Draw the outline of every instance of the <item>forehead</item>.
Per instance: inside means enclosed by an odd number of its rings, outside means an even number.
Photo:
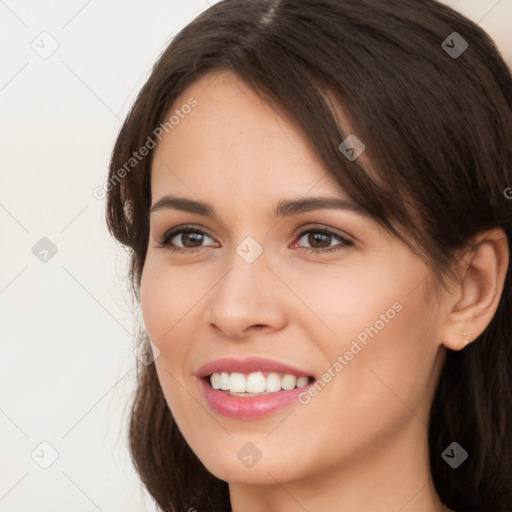
[[[174,113],[179,122],[163,135],[155,150],[151,180],[152,190],[155,194],[160,188],[184,191],[191,188],[199,194],[207,190],[226,194],[236,182],[238,194],[243,190],[262,193],[292,190],[298,194],[305,194],[315,186],[315,192],[328,192],[342,191],[336,180],[328,173],[313,145],[296,122],[284,114],[281,109],[264,101],[234,73],[223,71],[202,76],[177,98],[165,119],[169,118]],[[182,107],[192,102],[197,102],[192,109]]]

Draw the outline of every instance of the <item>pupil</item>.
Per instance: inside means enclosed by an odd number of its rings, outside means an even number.
[[[324,239],[323,241],[325,242],[327,238],[327,242],[328,242],[329,236],[325,234],[319,233],[310,233],[308,242],[311,246],[315,247],[316,242],[322,242],[322,238]]]
[[[184,241],[183,239],[184,245],[187,245],[187,240],[192,242],[193,245],[195,241],[196,242],[199,241],[199,246],[201,242],[201,235],[197,233],[184,233]]]

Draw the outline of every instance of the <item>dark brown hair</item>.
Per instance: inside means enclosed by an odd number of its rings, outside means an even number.
[[[502,227],[511,243],[512,202],[505,197],[504,190],[512,185],[512,76],[491,38],[475,24],[449,8],[433,0],[224,0],[210,7],[178,33],[156,63],[120,131],[111,159],[107,203],[107,224],[114,237],[129,249],[131,260],[130,275],[134,297],[139,301],[139,286],[148,243],[152,152],[119,180],[119,171],[165,120],[177,97],[200,77],[209,72],[231,70],[241,77],[258,95],[296,120],[314,145],[327,168],[348,194],[384,227],[397,236],[406,232],[414,247],[440,279],[453,269],[457,255],[477,234],[491,227]],[[430,463],[434,484],[444,504],[458,511],[510,511],[512,502],[512,280],[510,266],[497,312],[484,333],[463,351],[449,351],[433,403],[429,427]],[[216,512],[230,510],[228,485],[209,473],[185,442],[164,399],[154,365],[138,365],[138,386],[130,415],[130,447],[133,460],[144,484],[163,511],[199,510]],[[352,132],[366,144],[365,156],[372,167],[345,158],[338,146]],[[470,455],[458,469],[453,469],[440,457],[443,450],[456,440]],[[449,54],[441,44],[455,31],[469,44],[459,57]],[[351,131],[344,132],[329,98],[336,100]],[[147,336],[141,331],[140,343],[148,343]]]

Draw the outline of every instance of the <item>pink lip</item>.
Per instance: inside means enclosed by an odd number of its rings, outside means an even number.
[[[230,373],[237,372],[247,374],[253,372],[261,371],[282,373],[294,375],[298,377],[303,376],[307,377],[312,376],[316,378],[312,373],[309,373],[277,361],[257,357],[253,357],[242,360],[231,358],[224,358],[215,360],[205,364],[198,370],[197,375],[202,378],[206,377],[217,372],[226,372]]]
[[[212,388],[206,379],[199,379],[200,386],[207,402],[214,411],[225,416],[240,419],[254,419],[269,415],[295,402],[298,402],[299,395],[308,389],[313,383],[288,391],[280,391],[258,396],[250,397],[244,397],[232,396],[220,390],[216,390]]]
[[[288,391],[283,390],[258,396],[246,397],[232,396],[221,390],[216,390],[211,387],[207,377],[216,372],[231,372],[249,373],[258,371],[267,372],[271,371],[299,376],[314,376],[309,373],[276,361],[254,357],[243,360],[239,360],[228,358],[215,360],[202,366],[197,373],[200,388],[207,402],[214,411],[225,416],[240,419],[252,419],[267,416],[297,401],[300,394],[307,390],[314,382],[309,383],[305,386]]]

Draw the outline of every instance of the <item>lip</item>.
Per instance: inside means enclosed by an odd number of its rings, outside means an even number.
[[[240,419],[255,419],[270,415],[277,411],[286,407],[294,403],[298,404],[298,396],[315,383],[312,382],[302,387],[287,391],[282,390],[264,395],[249,397],[242,397],[229,395],[222,391],[213,389],[210,385],[207,380],[202,378],[199,381],[202,393],[212,410],[224,416]]]
[[[243,360],[232,358],[224,358],[215,360],[207,363],[200,368],[197,373],[197,377],[204,378],[216,372],[226,372],[230,373],[237,372],[247,374],[254,372],[274,372],[294,375],[298,377],[304,376],[317,378],[313,373],[302,370],[281,362],[269,359],[257,357],[252,357]]]
[[[202,366],[197,373],[200,388],[203,395],[212,410],[224,416],[239,419],[255,419],[270,415],[279,410],[298,402],[299,395],[307,390],[316,381],[316,377],[310,373],[280,362],[268,359],[254,357],[242,360],[227,358],[212,361]],[[212,389],[207,377],[216,372],[237,372],[246,374],[257,371],[290,374],[297,376],[313,377],[315,380],[302,387],[287,391],[283,390],[262,395],[249,397],[243,397],[230,395],[220,390]]]

